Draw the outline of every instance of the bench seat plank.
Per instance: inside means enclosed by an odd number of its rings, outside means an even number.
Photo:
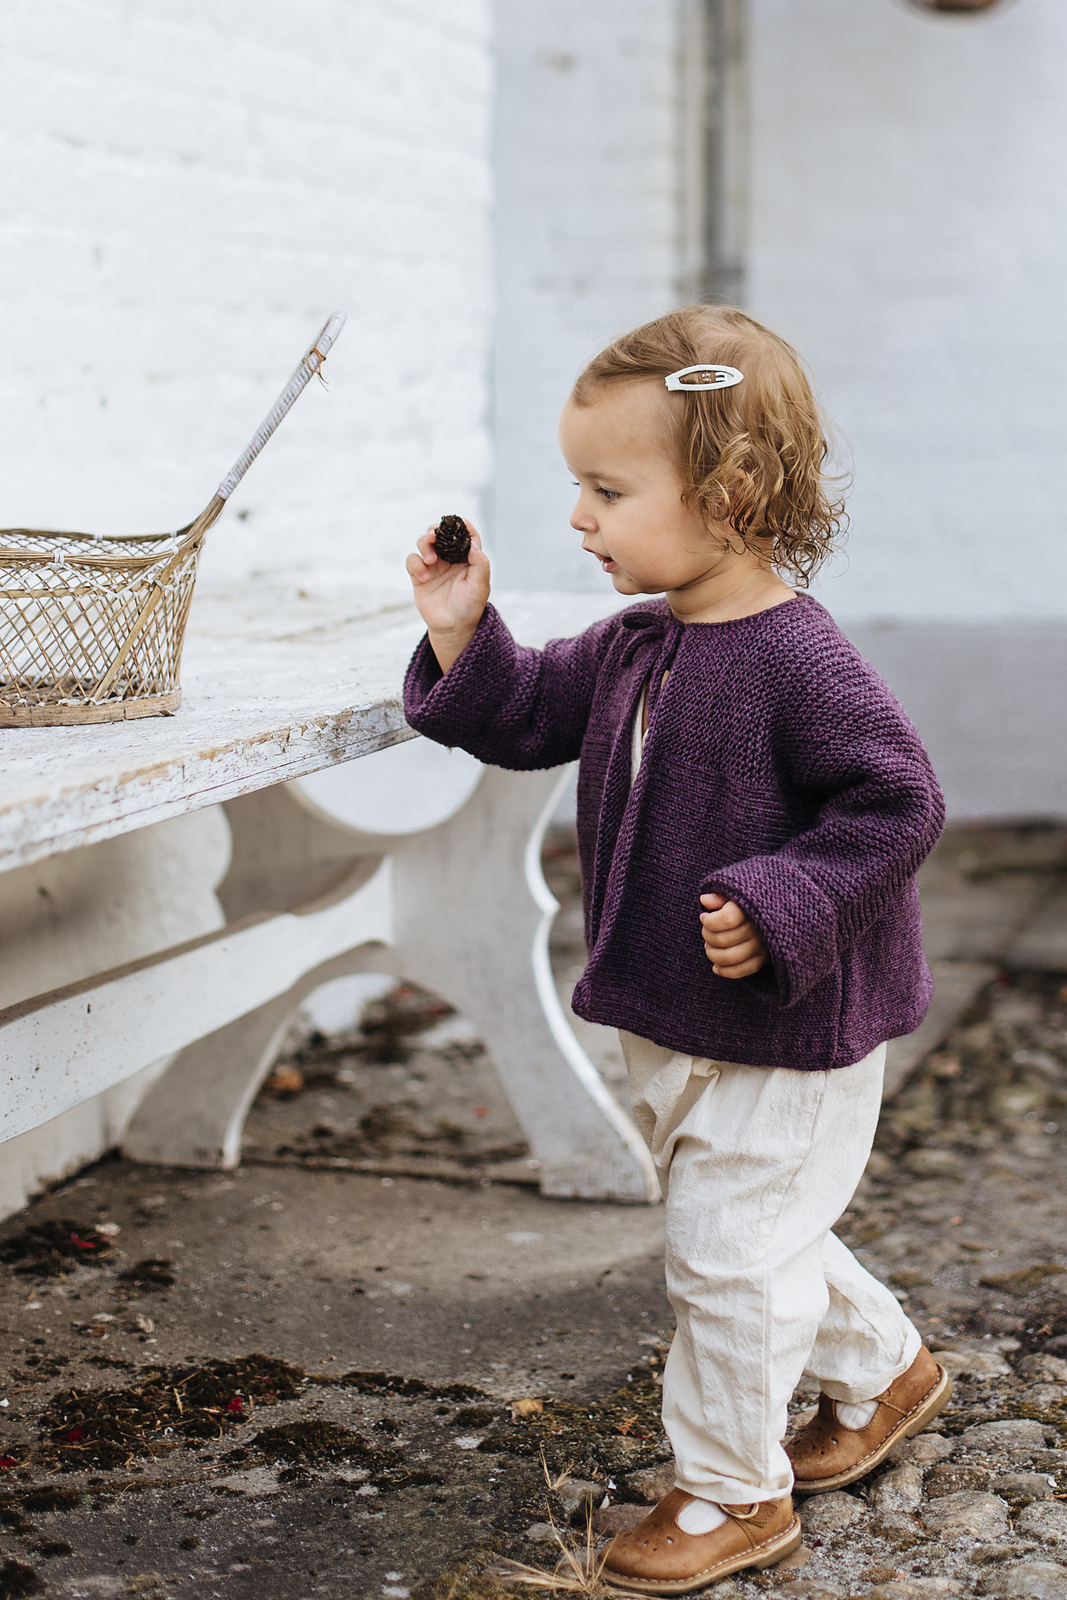
[[[362,756],[412,736],[404,721],[400,693],[403,671],[423,628],[414,607],[403,595],[305,594],[264,585],[232,593],[203,593],[194,600],[183,665],[183,704],[174,716],[83,726],[0,730],[0,872]],[[612,594],[514,594],[501,597],[500,606],[523,643],[537,644],[554,635],[576,632],[619,605]]]

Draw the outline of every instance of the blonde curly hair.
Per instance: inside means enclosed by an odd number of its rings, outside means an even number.
[[[708,521],[723,522],[798,587],[806,587],[847,527],[839,481],[824,471],[830,451],[827,426],[800,358],[786,341],[737,308],[694,304],[671,312],[618,338],[587,365],[573,386],[572,402],[582,408],[593,403],[598,388],[622,382],[665,377],[676,370],[705,363],[732,366],[744,373],[744,381],[728,389],[690,391],[669,397],[676,418],[675,439],[686,504],[697,507]]]

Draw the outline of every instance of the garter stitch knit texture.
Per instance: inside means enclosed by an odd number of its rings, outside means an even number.
[[[932,985],[923,955],[915,872],[939,836],[945,814],[940,789],[919,737],[889,690],[816,601],[804,595],[754,616],[716,624],[681,624],[663,601],[642,602],[542,651],[519,647],[491,605],[469,645],[444,677],[425,638],[407,670],[404,707],[411,727],[440,743],[463,748],[484,762],[515,770],[546,768],[579,759],[578,832],[589,961],[571,1002],[577,1014],[688,1054],[744,1064],[816,1070],[853,1064],[885,1040],[913,1031],[927,1011]],[[698,897],[713,891],[737,902],[759,929],[772,956],[764,970],[739,981],[717,977],[703,951]],[[631,731],[644,684],[649,684],[649,725],[639,773],[631,788]]]

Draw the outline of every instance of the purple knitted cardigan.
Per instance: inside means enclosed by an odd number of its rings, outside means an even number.
[[[424,638],[407,671],[404,708],[411,727],[442,744],[462,747],[484,762],[515,770],[548,768],[579,758],[578,833],[589,960],[571,1001],[577,1014],[688,1054],[731,1062],[811,1070],[854,1064],[883,1041],[915,1030],[930,1004],[931,980],[923,955],[915,872],[939,836],[944,816],[942,795],[920,739],[890,691],[815,600],[801,597],[753,616],[717,624],[681,624],[663,601],[643,602],[541,651],[519,647],[492,606],[446,676]],[[762,971],[739,981],[717,977],[703,951],[699,896],[714,891],[739,904],[760,930],[772,959]],[[650,684],[648,732],[638,776],[631,789],[631,735],[643,685]]]

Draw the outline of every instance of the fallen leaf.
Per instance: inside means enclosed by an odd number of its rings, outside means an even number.
[[[292,1097],[300,1093],[305,1088],[305,1079],[301,1069],[289,1064],[276,1067],[266,1080],[263,1086],[266,1093],[282,1097]]]

